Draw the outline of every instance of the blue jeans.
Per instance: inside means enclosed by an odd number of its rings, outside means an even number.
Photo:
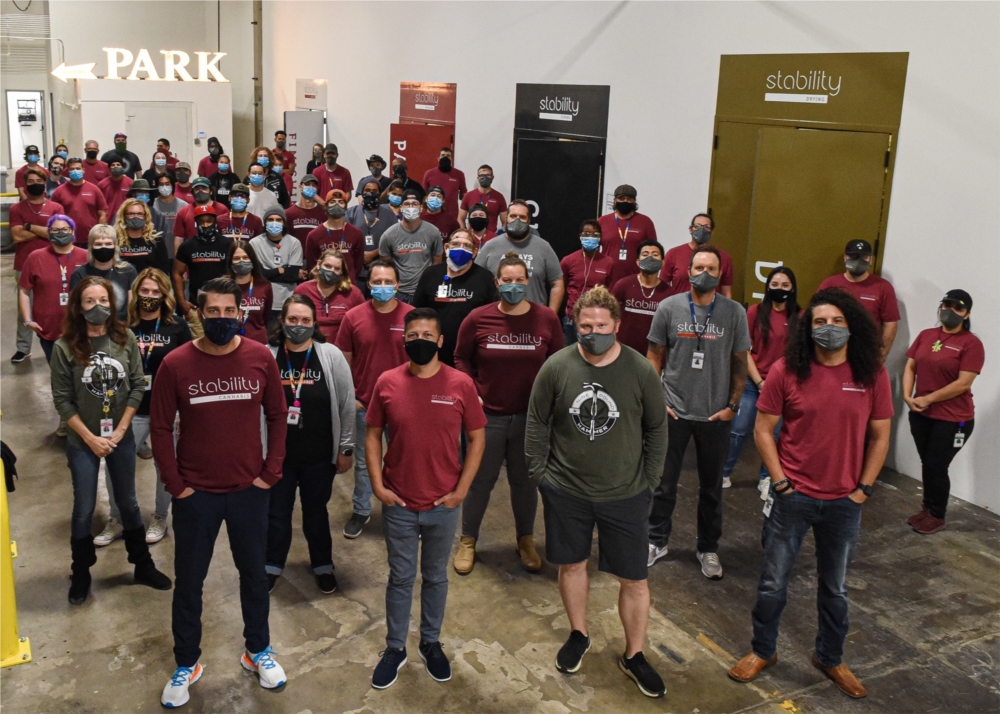
[[[818,614],[818,632],[815,643],[816,657],[824,667],[835,667],[842,663],[843,649],[849,625],[846,574],[860,531],[862,506],[847,497],[831,500],[819,500],[796,491],[784,496],[775,494],[771,515],[764,520],[762,536],[764,559],[752,619],[753,629],[752,650],[759,658],[768,659],[775,654],[781,616],[786,603],[789,576],[806,533],[812,528],[815,540],[818,586],[817,602]]]
[[[562,320],[562,324],[564,336],[564,342],[566,346],[577,343],[578,339],[575,323],[572,317],[567,316],[563,316]]]
[[[157,480],[156,484],[155,507],[154,513],[164,519],[167,517],[171,499],[170,494],[166,492],[165,486],[160,477],[160,469],[154,458],[154,464]],[[132,429],[137,450],[146,440],[150,433],[150,419],[148,415],[144,416],[136,415],[132,421]],[[110,516],[121,523],[121,513],[115,498],[111,495],[113,490],[110,470],[106,475],[106,484],[109,495]]]
[[[405,648],[409,627],[413,587],[416,578],[419,554],[421,579],[421,616],[420,641],[431,643],[439,641],[448,592],[448,563],[460,515],[460,508],[449,509],[442,505],[423,512],[415,512],[399,506],[383,507],[382,511],[384,531],[390,570],[386,593],[387,646],[396,649]]]
[[[730,437],[729,453],[723,471],[723,479],[729,479],[743,451],[747,437],[753,438],[755,423],[758,412],[757,403],[759,396],[759,390],[748,376],[740,401],[738,413],[731,422],[732,427]],[[769,478],[769,473],[762,462],[759,478],[764,479]],[[774,438],[777,442],[781,424],[780,419],[774,433]]]
[[[74,497],[71,531],[74,540],[90,537],[94,511],[96,507],[100,459],[87,445],[77,445],[69,439],[66,445],[67,460],[71,473]],[[116,448],[105,459],[106,468],[111,481],[112,498],[123,507],[121,522],[125,530],[141,529],[143,525],[135,494],[135,469],[136,449],[131,427]]]
[[[367,409],[356,409],[356,447],[354,453],[355,462],[354,467],[354,477],[355,483],[352,498],[353,512],[367,517],[371,513],[373,492],[368,471],[365,450],[365,437],[367,426],[365,419]]]

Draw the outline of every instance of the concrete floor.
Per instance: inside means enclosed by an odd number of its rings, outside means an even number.
[[[1000,599],[1000,538],[997,515],[956,500],[951,508],[948,530],[931,537],[916,535],[904,521],[919,505],[919,482],[887,470],[875,496],[865,508],[863,531],[849,579],[852,618],[845,659],[870,690],[867,700],[850,701],[808,663],[816,625],[813,547],[809,538],[794,572],[779,647],[781,662],[751,685],[735,684],[724,673],[749,647],[751,609],[760,562],[761,505],[755,486],[756,455],[750,446],[725,497],[725,533],[720,553],[727,575],[720,583],[703,579],[694,560],[696,479],[690,469],[682,479],[671,554],[650,571],[653,604],[646,653],[667,682],[667,698],[648,701],[618,670],[614,661],[625,645],[616,609],[617,584],[594,569],[589,613],[593,647],[578,675],[566,678],[553,669],[554,656],[569,632],[551,565],[531,576],[518,566],[505,483],[499,483],[484,525],[477,568],[465,578],[453,574],[443,640],[454,666],[454,680],[441,685],[428,678],[416,653],[416,631],[409,641],[411,659],[392,688],[381,693],[370,688],[370,674],[384,645],[384,587],[388,573],[378,510],[361,538],[349,542],[338,535],[350,511],[351,474],[338,477],[330,507],[340,591],[330,597],[319,593],[309,572],[305,542],[297,530],[285,575],[271,595],[271,640],[290,679],[284,692],[267,693],[238,664],[242,643],[237,577],[222,534],[205,590],[204,678],[192,688],[191,712],[493,712],[652,711],[675,712],[990,712],[1000,710],[998,606]],[[156,712],[160,691],[173,670],[169,594],[133,585],[121,540],[99,552],[91,598],[80,608],[67,604],[71,486],[50,399],[46,364],[37,343],[30,361],[12,366],[14,314],[11,257],[0,258],[2,281],[2,345],[0,365],[4,440],[16,451],[21,478],[10,497],[13,535],[21,555],[15,562],[20,633],[31,638],[33,662],[2,671],[2,702],[9,712]],[[140,507],[148,520],[155,476],[151,462],[141,461],[137,478]],[[151,549],[161,569],[172,575],[173,540],[169,537]],[[106,495],[95,519],[95,533],[107,515]],[[540,507],[536,533],[544,540]]]

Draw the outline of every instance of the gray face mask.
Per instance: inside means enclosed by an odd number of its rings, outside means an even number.
[[[338,204],[330,204],[327,208],[327,213],[331,218],[336,219],[342,218],[346,213],[346,209],[342,206]]]
[[[699,245],[705,245],[711,238],[712,234],[711,230],[703,226],[698,226],[691,234],[693,240]]]
[[[853,258],[845,260],[845,267],[850,274],[854,276],[860,276],[867,272],[870,268],[870,262],[862,258]]]
[[[939,311],[939,318],[943,326],[948,329],[954,329],[961,325],[965,318],[961,316],[956,312],[947,308],[941,308]]]
[[[717,287],[719,283],[719,278],[706,271],[689,278],[689,281],[696,291],[703,294],[711,291]]]
[[[812,335],[814,343],[823,349],[829,351],[837,351],[846,345],[850,337],[850,333],[848,328],[836,325],[828,324],[812,329]]]
[[[331,270],[323,268],[318,268],[319,275],[322,281],[328,285],[333,285],[337,283],[341,280],[341,275]]]
[[[501,299],[505,302],[512,305],[517,305],[525,298],[528,285],[516,283],[510,283],[508,284],[501,284],[498,289],[499,294]]]
[[[240,260],[232,263],[232,272],[236,275],[243,276],[251,274],[254,266],[250,260]]]
[[[506,226],[506,234],[515,240],[524,238],[529,232],[529,225],[525,222],[519,219],[514,219]]]
[[[145,228],[146,224],[145,218],[135,217],[126,218],[126,225],[129,229],[138,230]]]
[[[590,354],[597,356],[603,355],[613,346],[616,340],[616,335],[613,333],[603,334],[593,333],[585,335],[578,334],[578,341],[583,349]]]
[[[283,324],[282,329],[285,336],[290,342],[297,345],[302,344],[313,337],[315,326],[295,325]]]
[[[74,240],[74,233],[70,232],[57,232],[50,232],[49,235],[50,242],[55,245],[62,247],[67,245]]]
[[[95,325],[101,325],[107,322],[111,314],[110,308],[106,306],[98,304],[82,312],[84,319],[89,323]]]
[[[647,274],[658,274],[663,266],[663,261],[655,258],[651,256],[647,256],[639,261],[639,267],[641,271]]]

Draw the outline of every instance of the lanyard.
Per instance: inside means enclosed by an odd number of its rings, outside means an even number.
[[[150,340],[148,344],[142,343],[140,344],[145,344],[146,352],[144,362],[144,372],[148,373],[149,363],[152,353],[152,351],[155,346],[155,335],[159,333],[160,318],[157,318],[153,333],[150,337]]]
[[[616,214],[615,218],[616,224],[622,244],[620,248],[624,251],[626,248],[626,241],[630,226],[631,220],[627,222],[625,231],[624,232],[620,229],[618,216]]]
[[[376,216],[373,223],[369,223],[367,215],[367,212],[363,211],[363,215],[369,235],[371,234],[371,229],[379,223],[379,218]]]
[[[589,267],[587,264],[587,257],[585,252],[582,249],[581,251],[583,259],[584,269],[584,274],[583,291],[586,292],[587,291],[589,275],[596,257],[596,251],[594,257],[591,258]]]
[[[285,349],[286,363],[289,373],[289,383],[293,390],[293,407],[300,407],[300,396],[301,390],[305,377],[312,350],[312,345],[307,350],[303,364],[300,371],[300,375],[297,386],[295,383],[293,369],[287,347]]]
[[[67,292],[68,285],[67,274],[69,259],[69,254],[67,254],[67,266],[63,265],[58,254],[54,254],[54,256],[60,271],[62,286],[62,292]]]
[[[707,331],[712,316],[717,295],[714,297],[709,309],[704,328],[700,330],[695,313],[693,300],[690,293],[688,293],[688,298],[691,316],[691,321],[694,326],[697,337],[697,351],[701,352],[701,341],[703,333]]]
[[[239,231],[239,235],[244,235],[243,229],[244,229],[249,214],[244,215]],[[229,214],[230,222],[231,233],[236,233],[235,229],[234,231],[235,225],[231,210]]]
[[[242,318],[240,324],[240,334],[245,336],[245,324],[249,317],[250,305],[250,300],[252,299],[253,287],[253,279],[251,276],[247,297],[244,303],[242,311]]]
[[[346,228],[341,230],[341,234],[339,242],[337,245],[342,252],[346,245],[344,239],[344,235],[346,232]],[[333,245],[333,241],[331,229],[327,226],[323,226],[326,228],[331,247]],[[367,224],[367,217],[366,222]]]

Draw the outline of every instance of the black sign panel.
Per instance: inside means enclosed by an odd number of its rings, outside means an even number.
[[[516,97],[515,129],[572,137],[606,139],[607,135],[610,86],[542,84],[516,84]]]

